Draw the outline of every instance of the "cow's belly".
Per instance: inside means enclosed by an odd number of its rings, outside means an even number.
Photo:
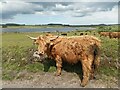
[[[77,58],[79,57],[72,52],[67,53],[69,52],[65,53],[62,55],[62,59],[65,61],[67,61],[67,62],[72,64],[77,63],[79,59]]]

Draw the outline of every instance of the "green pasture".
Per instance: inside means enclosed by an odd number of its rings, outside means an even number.
[[[44,72],[48,71],[49,72],[54,72],[56,71],[55,62],[54,62],[51,60],[45,60],[47,61],[43,64],[40,63],[38,59],[37,59],[32,56],[34,52],[37,48],[37,46],[32,44],[32,41],[25,35],[29,35],[35,37],[46,33],[2,33],[2,68],[3,72],[2,75],[3,80],[12,80],[17,78],[18,79],[22,77],[22,78],[25,76],[19,76],[20,72],[25,71],[28,73]],[[77,30],[79,31],[75,31],[67,32],[68,37],[69,36],[79,36],[81,32],[82,33],[95,36],[102,40],[101,53],[101,63],[99,68],[96,74],[100,76],[105,75],[108,77],[113,77],[117,78],[118,74],[118,63],[117,65],[118,59],[118,39],[111,39],[108,37],[100,37],[98,33],[98,30],[90,31],[81,31]],[[80,66],[71,66],[75,68],[70,68],[71,65],[64,65],[65,70],[67,69],[71,69],[68,71],[80,73],[82,72],[77,68]],[[57,35],[59,34],[54,32],[51,34],[55,34]],[[59,35],[62,33],[64,32],[60,32]]]

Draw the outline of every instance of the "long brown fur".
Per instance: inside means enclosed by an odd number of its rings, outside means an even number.
[[[49,35],[51,34],[45,36],[41,36],[34,42],[38,44],[38,51],[41,55],[44,54],[45,54],[50,58],[54,59],[56,62],[57,70],[56,75],[60,75],[61,73],[62,63],[63,61],[67,61],[69,63],[74,64],[80,61],[82,63],[83,75],[83,79],[81,85],[84,86],[87,84],[89,79],[91,75],[94,75],[94,69],[92,67],[93,64],[95,67],[98,67],[100,62],[100,51],[101,41],[95,37],[87,35],[71,37],[61,36],[57,37],[53,35]],[[51,38],[55,38],[56,39],[51,39]]]

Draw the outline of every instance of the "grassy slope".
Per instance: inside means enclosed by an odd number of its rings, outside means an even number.
[[[33,45],[32,46],[32,41],[25,36],[26,35],[37,36],[44,33],[3,33],[2,36],[3,39],[2,44],[2,50],[3,74],[3,79],[11,80],[15,78],[20,78],[19,73],[25,70],[28,72],[38,72],[45,71],[54,72],[56,69],[53,63],[54,62],[48,62],[44,64],[44,65],[38,62],[34,62],[34,61],[38,60],[32,57],[33,52],[37,49],[37,47]],[[93,35],[95,32],[95,36],[101,39],[102,41],[101,60],[101,64],[97,73],[101,76],[102,75],[106,75],[110,77],[116,77],[117,79],[118,69],[117,71],[118,65],[117,67],[118,53],[118,40],[116,39],[110,39],[107,37],[99,37],[99,35],[96,31],[92,31],[92,32],[87,31],[83,33],[88,33],[89,35]],[[68,32],[68,36],[80,35],[80,31],[71,31],[73,32]],[[78,67],[72,68],[66,66],[65,68],[72,69],[71,71],[75,71]],[[51,66],[49,70],[46,69],[48,69],[51,64]],[[79,73],[82,73],[78,71],[76,71]]]

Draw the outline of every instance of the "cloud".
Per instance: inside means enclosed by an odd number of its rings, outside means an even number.
[[[83,17],[79,19],[80,18],[73,17],[71,20],[69,16],[67,19],[67,20],[69,23],[76,24],[102,24],[100,23],[107,24],[113,24],[111,23],[115,24],[118,23],[118,6],[117,5],[113,7],[112,10],[106,11],[104,11],[96,12],[90,15]]]
[[[52,7],[52,10],[55,11],[64,11],[73,10],[73,8],[74,10],[73,5],[67,5],[59,4],[55,4],[55,7]]]
[[[49,11],[49,13],[54,13],[54,15],[60,14],[65,16],[65,15],[69,16],[78,17],[84,17],[92,14],[93,13],[103,11],[107,11],[112,10],[112,8],[116,5],[118,4],[114,2],[115,3],[111,2],[98,2],[100,3],[96,2],[92,3],[94,2],[90,3],[92,2],[87,3],[89,2],[78,2],[76,3],[64,3],[66,4],[62,3],[42,3],[44,7],[44,13]]]
[[[105,3],[101,2],[97,3],[99,2],[90,3],[92,2],[87,3],[89,2],[85,3],[78,3],[74,4],[74,12],[72,14],[73,17],[83,17],[91,15],[96,12],[105,11],[111,11],[114,6],[118,4],[116,3],[111,2],[113,3],[110,2],[109,3],[107,2],[103,2]]]
[[[1,3],[0,4],[2,4],[2,8],[1,7],[0,9],[2,9],[2,15],[2,19],[14,19],[15,16],[19,14],[32,14],[41,16],[42,15],[52,16],[57,15],[55,16],[60,15],[66,17],[66,18],[69,17],[78,18],[76,19],[83,17],[83,18],[93,16],[95,15],[97,17],[96,13],[97,14],[98,14],[102,12],[104,13],[104,12],[109,12],[116,8],[113,7],[117,6],[117,2],[28,2],[25,0],[16,0],[12,2],[10,0],[6,0],[8,1],[5,1]],[[114,16],[112,13],[106,13],[104,14],[110,14]],[[98,17],[102,17],[104,16],[100,16]],[[99,0],[95,0],[97,1]],[[104,17],[105,19],[105,16]]]
[[[2,12],[0,14],[2,14],[2,19],[13,19],[14,17],[15,16],[19,14],[39,14],[41,15],[49,13],[48,15],[55,15],[58,14],[54,12],[54,10],[57,11],[64,11],[64,7],[67,7],[65,6],[71,3],[67,2],[51,2],[53,3],[49,2],[26,2],[22,0],[21,1],[19,0],[12,1],[8,0],[7,1],[1,2],[0,3],[2,7],[1,6],[0,10],[2,10]]]
[[[5,19],[10,19],[15,17],[13,16],[16,16],[18,14],[33,14],[37,11],[42,11],[43,9],[43,7],[39,5],[37,5],[37,6],[31,3],[27,3],[22,1],[16,1],[12,2],[8,1],[6,2],[2,2],[2,18]]]
[[[3,1],[10,1],[14,2],[15,1],[19,1],[32,2],[119,2],[119,0],[0,0]]]

